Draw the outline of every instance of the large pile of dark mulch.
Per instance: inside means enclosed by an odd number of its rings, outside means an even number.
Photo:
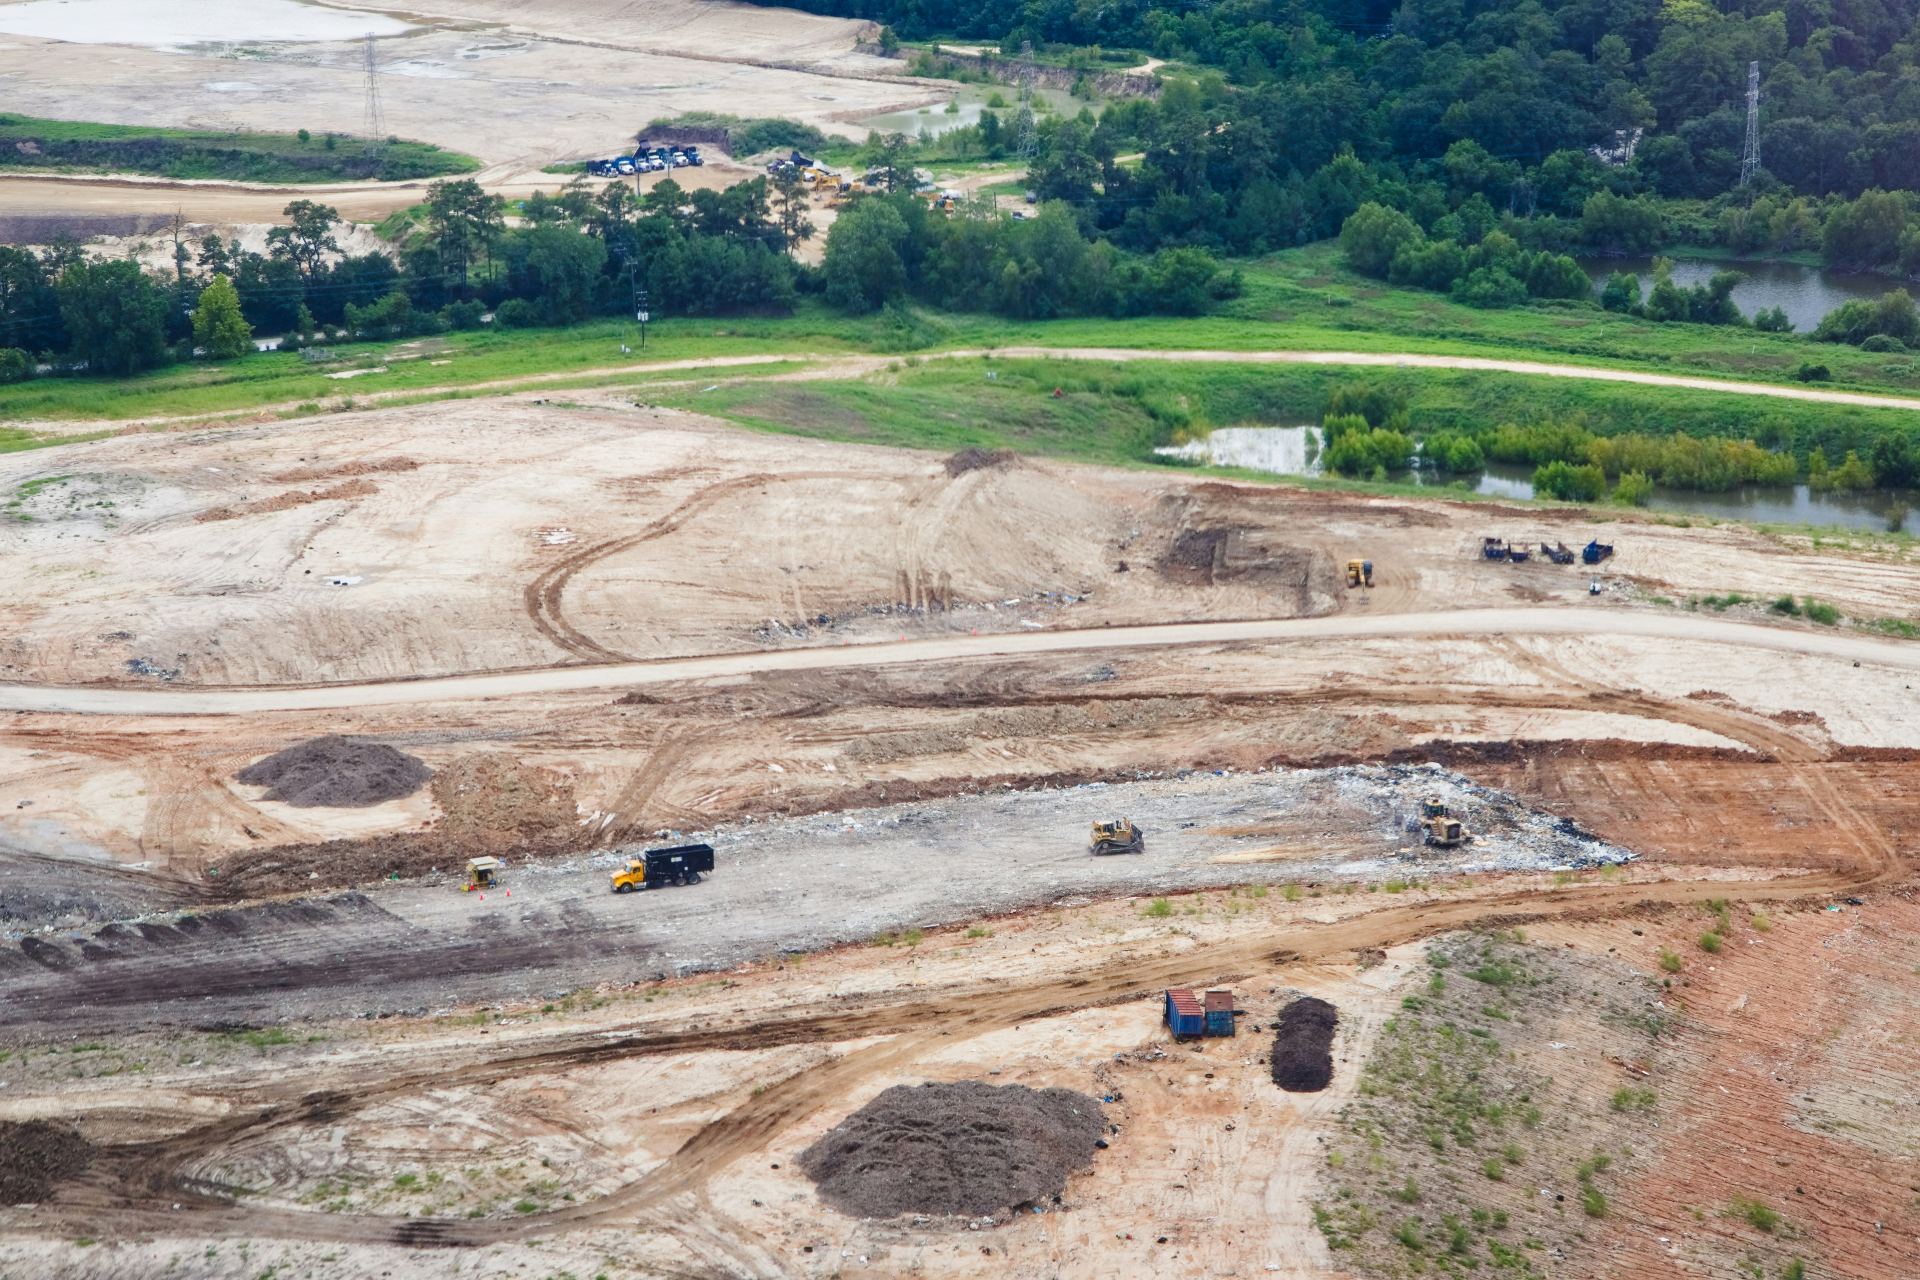
[[[1065,1088],[1035,1089],[967,1082],[892,1086],[800,1154],[799,1162],[829,1205],[854,1217],[885,1218],[907,1213],[980,1216],[1053,1197],[1063,1189],[1070,1173],[1088,1164],[1107,1127],[1098,1101]]]
[[[1010,449],[990,450],[978,447],[969,447],[953,454],[945,462],[945,470],[950,477],[957,477],[970,471],[1005,466],[1014,462],[1018,456]]]
[[[433,774],[421,760],[370,739],[341,735],[329,735],[301,742],[241,770],[234,776],[241,783],[271,787],[265,798],[300,807],[364,807],[414,794]]]
[[[1325,1089],[1333,1077],[1331,1047],[1337,1023],[1337,1010],[1329,1002],[1312,997],[1302,997],[1283,1010],[1278,1021],[1272,1055],[1272,1072],[1275,1083],[1289,1092],[1317,1092]]]
[[[71,1126],[53,1121],[31,1120],[20,1122],[0,1121],[0,1205],[35,1203],[45,1199],[55,1185],[84,1171],[93,1158],[94,1147]]]

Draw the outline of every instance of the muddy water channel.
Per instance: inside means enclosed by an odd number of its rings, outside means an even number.
[[[1805,483],[1791,486],[1753,486],[1716,494],[1656,487],[1648,505],[1652,509],[1724,519],[1880,531],[1920,532],[1920,492],[1887,489],[1864,494],[1813,492]],[[1221,427],[1202,440],[1156,449],[1158,456],[1282,475],[1312,477],[1322,475],[1318,427]],[[1532,467],[1491,463],[1476,476],[1454,476],[1419,468],[1391,477],[1396,481],[1443,488],[1454,487],[1485,496],[1521,499],[1533,498]]]

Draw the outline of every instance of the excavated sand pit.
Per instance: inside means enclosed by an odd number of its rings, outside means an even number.
[[[234,777],[244,784],[270,787],[265,798],[299,807],[366,807],[411,795],[427,782],[433,772],[420,760],[387,745],[354,736],[328,735],[301,742],[241,770]]]
[[[801,1153],[799,1161],[825,1201],[840,1212],[865,1219],[911,1214],[985,1216],[1059,1195],[1071,1173],[1089,1163],[1106,1126],[1099,1104],[1092,1097],[1063,1088],[1035,1089],[966,1082],[892,1086]]]
[[[1279,1018],[1272,1053],[1272,1073],[1275,1084],[1289,1092],[1318,1092],[1327,1088],[1332,1078],[1332,1043],[1337,1023],[1337,1011],[1332,1004],[1314,997],[1304,997],[1287,1006]]]
[[[93,1146],[71,1126],[42,1119],[19,1122],[0,1121],[0,1197],[0,1204],[23,1204],[41,1201],[57,1184],[84,1171],[93,1158]]]

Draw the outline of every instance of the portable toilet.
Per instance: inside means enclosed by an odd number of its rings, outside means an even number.
[[[1190,988],[1172,988],[1165,991],[1165,1019],[1175,1039],[1199,1037],[1206,1035],[1206,1015],[1202,1005]]]
[[[1230,990],[1208,990],[1204,996],[1204,1012],[1205,1034],[1210,1037],[1221,1036],[1231,1036],[1235,1035],[1234,997]]]

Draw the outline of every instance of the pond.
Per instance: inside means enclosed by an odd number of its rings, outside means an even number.
[[[401,34],[411,29],[408,24],[378,13],[340,11],[291,0],[26,0],[22,3],[0,4],[0,33],[79,43],[137,45],[164,47],[215,43],[340,41]]]
[[[1749,320],[1756,312],[1778,306],[1785,311],[1796,332],[1811,332],[1825,315],[1851,299],[1873,300],[1902,284],[1891,277],[1780,262],[1732,261],[1674,258],[1673,281],[1682,288],[1705,284],[1718,272],[1732,270],[1747,277],[1733,290],[1732,299]],[[1649,257],[1583,258],[1577,260],[1593,279],[1597,293],[1607,276],[1617,271],[1638,276],[1644,293],[1652,287],[1653,259]]]
[[[1920,493],[1900,490],[1882,490],[1864,494],[1813,492],[1806,484],[1774,487],[1754,486],[1717,494],[1656,487],[1648,504],[1651,509],[1725,519],[1879,531],[1920,532]],[[1204,439],[1154,450],[1159,456],[1283,475],[1321,476],[1319,429],[1311,426],[1219,428]],[[1534,496],[1531,467],[1491,463],[1485,470],[1471,477],[1457,477],[1419,468],[1391,477],[1397,482],[1463,490],[1483,496],[1526,500]]]

